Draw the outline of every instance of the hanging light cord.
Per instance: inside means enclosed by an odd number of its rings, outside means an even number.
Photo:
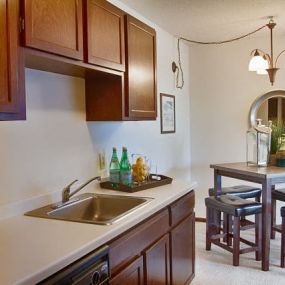
[[[195,44],[206,45],[217,45],[224,44],[240,40],[258,32],[268,26],[266,25],[264,25],[253,31],[235,38],[229,39],[230,40],[219,41],[205,42],[188,39],[183,37],[179,37],[177,42],[178,56],[178,64],[176,80],[176,88],[181,89],[183,88],[184,84],[184,79],[182,65],[181,60],[180,41],[184,41]],[[179,71],[180,69],[181,77],[181,84],[179,84]]]

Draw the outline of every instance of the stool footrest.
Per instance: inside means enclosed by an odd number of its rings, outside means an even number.
[[[227,234],[225,233],[221,234],[217,234],[211,235],[211,240],[215,240],[223,238],[227,236]]]
[[[282,233],[282,225],[276,225],[276,224],[271,227],[276,231],[280,233]]]
[[[256,247],[255,243],[245,239],[241,237],[240,238],[240,242],[241,242],[252,247]]]
[[[233,248],[228,246],[228,245],[225,244],[220,242],[219,240],[214,240],[210,242],[212,242],[212,243],[232,253],[233,253]]]
[[[240,242],[241,242],[252,247],[256,247],[256,244],[255,243],[245,239],[241,237],[240,238]],[[224,235],[229,237],[232,238],[233,238],[233,234],[231,233],[227,233],[229,234],[224,234]]]
[[[240,254],[246,254],[244,253],[254,252],[258,250],[258,248],[256,247],[250,247],[246,248],[240,249]]]
[[[255,227],[255,223],[246,219],[242,219],[240,223],[241,227],[241,230],[246,230],[251,229]]]
[[[221,241],[214,239],[216,240],[212,240],[211,238],[211,242],[216,245],[232,253],[233,253],[233,248],[224,243],[220,242]],[[250,252],[254,252],[258,251],[258,247],[257,246],[253,246],[253,247],[244,248],[239,250],[239,253],[242,254],[248,253]]]

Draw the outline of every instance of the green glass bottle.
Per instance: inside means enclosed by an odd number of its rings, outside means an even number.
[[[110,180],[112,182],[119,183],[120,181],[120,165],[117,154],[117,151],[115,147],[113,147],[113,151],[111,161],[109,166]]]
[[[123,147],[122,158],[121,157],[120,168],[120,180],[122,184],[129,185],[132,183],[132,176],[131,169],[131,165],[128,158],[127,148],[125,147]]]

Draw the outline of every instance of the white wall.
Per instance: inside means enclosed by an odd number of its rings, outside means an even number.
[[[156,121],[138,122],[85,122],[84,79],[26,69],[27,121],[19,122],[0,122],[0,206],[52,192],[61,190],[67,183],[77,178],[82,182],[98,173],[97,164],[97,155],[99,150],[105,149],[109,159],[112,146],[117,146],[121,154],[121,146],[127,146],[130,153],[144,153],[152,158],[158,165],[158,172],[177,178],[190,179],[190,137],[189,82],[180,93],[174,87],[174,75],[171,70],[171,63],[176,55],[176,41],[172,36],[154,25],[133,11],[124,6],[118,1],[110,1],[120,6],[130,13],[156,28],[157,32],[157,91],[158,117]],[[176,95],[176,134],[160,134],[160,127],[159,96],[160,92]],[[183,56],[188,63],[188,48],[183,45]],[[189,69],[186,64],[184,72],[189,79]]]
[[[250,107],[255,98],[274,89],[285,89],[285,69],[278,71],[274,87],[271,86],[267,75],[262,76],[248,71],[249,54],[255,47],[269,52],[269,34],[264,38],[250,38],[224,45],[214,46],[191,46],[190,51],[190,86],[191,94],[190,98],[191,106],[190,110],[191,124],[191,147],[192,169],[192,178],[198,182],[198,188],[196,194],[196,210],[197,216],[205,217],[205,212],[204,199],[207,194],[207,189],[213,185],[213,170],[208,167],[213,163],[234,162],[245,161],[246,157],[246,131],[248,128],[248,115]],[[283,49],[284,38],[274,37],[275,49],[275,55]],[[228,179],[224,181],[224,185],[232,185],[238,182],[234,180]],[[285,55],[280,59],[279,65],[285,67]]]

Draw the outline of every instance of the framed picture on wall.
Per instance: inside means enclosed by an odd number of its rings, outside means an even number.
[[[175,133],[175,96],[161,93],[160,96],[160,103],[161,123],[161,132],[162,134],[169,133]]]

